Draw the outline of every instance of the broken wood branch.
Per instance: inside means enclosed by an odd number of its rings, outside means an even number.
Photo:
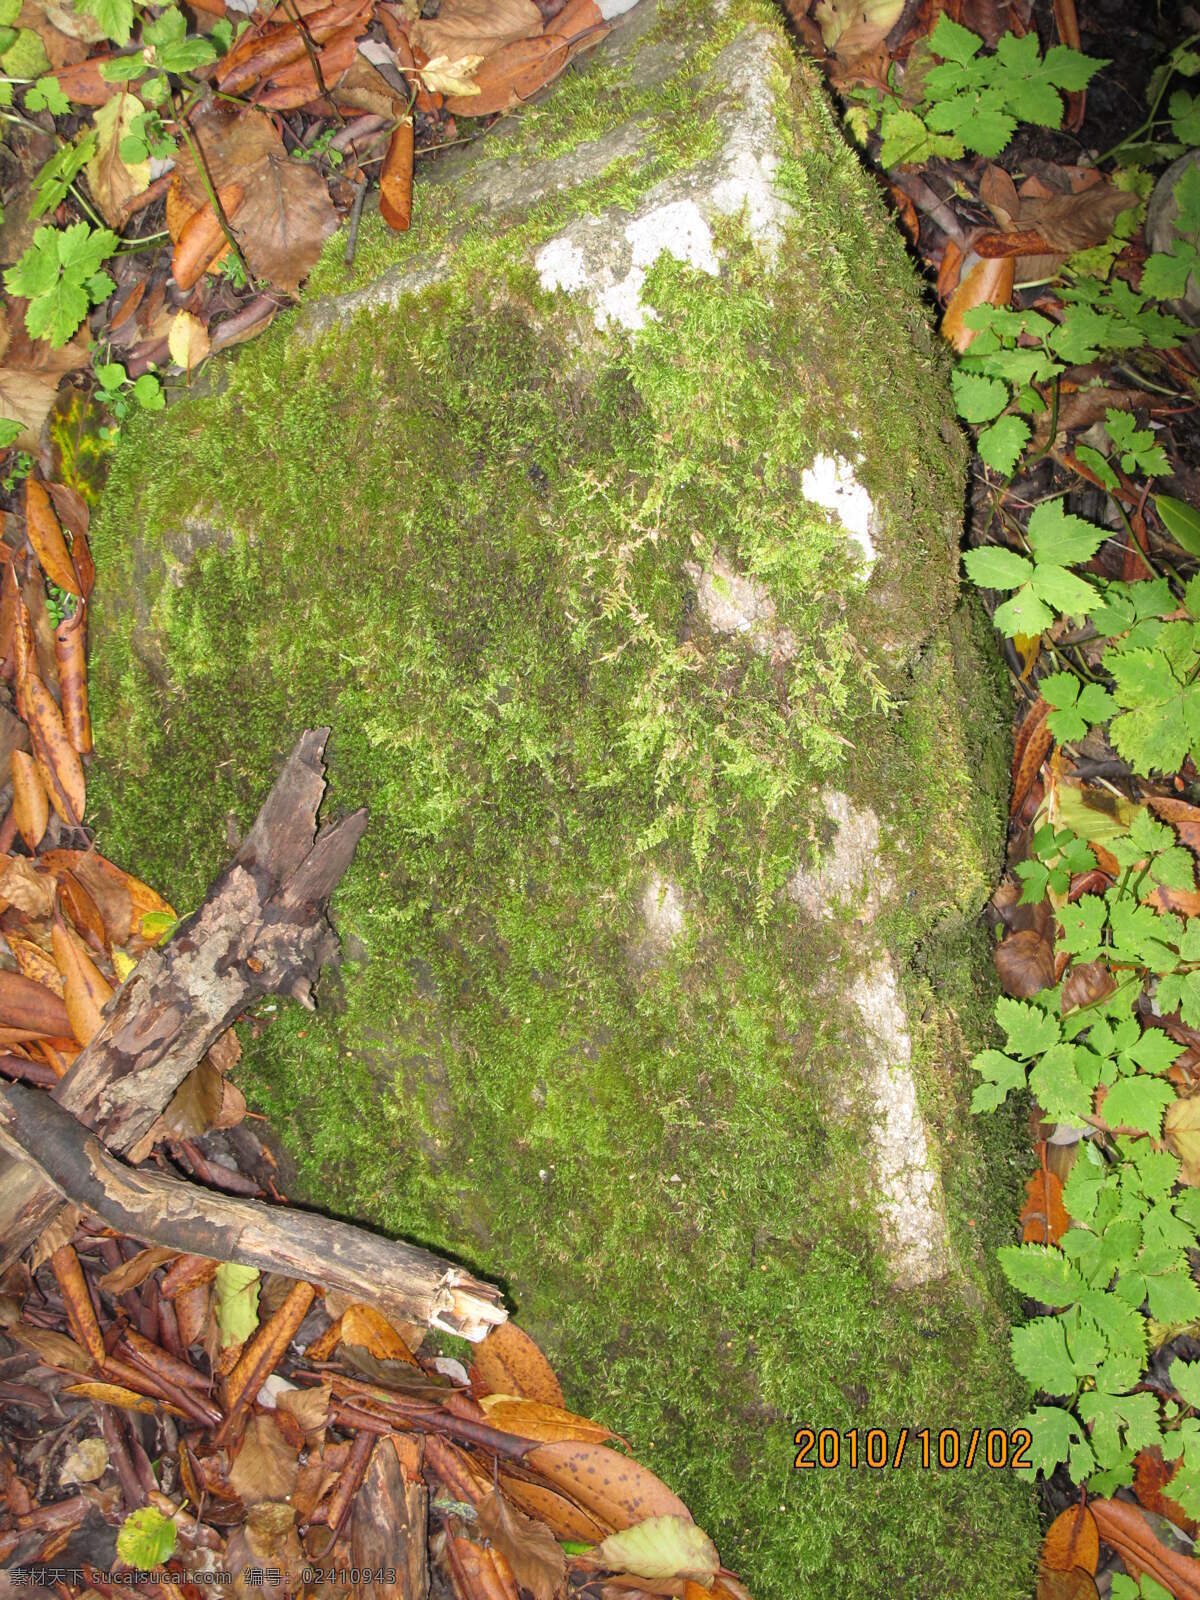
[[[455,1265],[413,1245],[376,1236],[354,1226],[316,1214],[208,1190],[159,1173],[127,1167],[107,1151],[97,1137],[41,1091],[12,1083],[0,1090],[0,1136],[25,1159],[36,1164],[59,1195],[95,1215],[119,1233],[195,1255],[233,1262],[321,1284],[378,1306],[387,1317],[418,1322],[477,1341],[506,1317],[499,1291]]]

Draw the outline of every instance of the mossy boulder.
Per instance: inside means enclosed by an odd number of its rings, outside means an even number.
[[[1001,856],[1005,714],[985,629],[959,605],[956,570],[965,458],[918,285],[876,193],[768,7],[643,1],[551,97],[419,182],[410,238],[367,223],[349,281],[335,240],[304,306],[166,415],[125,428],[93,540],[99,570],[92,684],[100,762],[92,784],[103,847],[188,908],[226,853],[229,814],[244,827],[300,727],[331,724],[332,807],[370,806],[372,823],[334,908],[346,958],[322,985],[318,1014],[269,1007],[248,1037],[241,1080],[295,1159],[298,1196],[431,1244],[497,1279],[561,1371],[571,1405],[604,1418],[673,1484],[761,1600],[881,1594],[994,1600],[1027,1592],[1037,1536],[1030,1488],[1001,1470],[922,1468],[918,1444],[898,1471],[849,1466],[848,1430],[963,1430],[1012,1425],[1027,1399],[1008,1364],[1004,1295],[992,1256],[1017,1207],[1022,1144],[1013,1125],[970,1121],[968,1057],[986,1030],[989,979],[974,921]],[[843,1464],[793,1471],[795,1429],[837,1429]]]

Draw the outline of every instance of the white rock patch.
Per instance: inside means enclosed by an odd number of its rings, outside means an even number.
[[[856,979],[850,993],[874,1052],[866,1086],[871,1102],[875,1168],[882,1196],[880,1207],[893,1279],[907,1289],[944,1276],[949,1269],[950,1251],[940,1177],[931,1164],[911,1066],[912,1049],[906,1009],[890,956],[883,955]]]
[[[822,454],[802,473],[801,488],[805,499],[833,513],[860,549],[867,577],[878,559],[872,536],[874,505],[868,493],[856,479],[853,466],[842,458]]]
[[[537,252],[534,263],[544,290],[585,291],[593,303],[594,324],[601,330],[611,321],[632,330],[640,329],[655,313],[641,305],[641,292],[649,268],[665,253],[714,277],[720,271],[711,231],[695,200],[678,200],[659,205],[623,226],[623,234],[628,247],[629,269],[619,276],[605,253],[597,253],[590,270],[584,250],[566,234],[551,240]]]
[[[684,905],[680,891],[674,883],[655,874],[648,881],[641,902],[642,913],[650,939],[660,945],[669,945],[683,932],[685,921]]]
[[[708,567],[703,568],[697,563],[685,563],[685,570],[696,586],[699,609],[713,632],[725,634],[748,634],[756,651],[761,654],[775,654],[784,659],[792,659],[796,652],[796,640],[789,630],[775,625],[776,608],[768,592],[752,579],[739,574],[718,551]]]
[[[880,825],[878,815],[869,807],[857,808],[842,791],[824,790],[820,800],[827,817],[836,825],[837,832],[816,868],[800,867],[788,883],[788,895],[813,919],[832,919],[837,904],[854,904],[862,921],[874,921],[883,899],[893,886],[891,874],[880,858]]]

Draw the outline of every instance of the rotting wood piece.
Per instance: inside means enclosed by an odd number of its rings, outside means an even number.
[[[116,1151],[125,1151],[149,1129],[187,1073],[247,1006],[269,992],[284,992],[311,1006],[311,986],[323,962],[336,952],[336,940],[325,913],[327,898],[347,868],[368,819],[364,808],[317,831],[316,816],[325,788],[322,758],[329,729],[306,730],[298,740],[237,855],[213,885],[200,908],[183,922],[167,946],[148,952],[106,1008],[102,1027],[53,1091],[54,1098]],[[6,1161],[0,1168],[0,1268],[14,1260],[49,1223],[60,1201],[51,1185],[30,1185],[28,1174]]]
[[[98,1139],[40,1090],[10,1084],[0,1091],[0,1138],[41,1169],[58,1194],[96,1216],[118,1232],[187,1253],[229,1261],[317,1283],[374,1304],[389,1317],[422,1323],[476,1341],[506,1318],[499,1291],[456,1266],[416,1246],[379,1237],[354,1226],[316,1214],[209,1190],[156,1172],[129,1168],[105,1150]]]
[[[423,1442],[422,1436],[391,1434],[380,1439],[354,1503],[351,1542],[352,1565],[373,1575],[363,1581],[359,1592],[363,1600],[384,1600],[384,1596],[408,1600],[426,1600],[430,1585],[427,1556],[428,1490],[422,1478]],[[387,1575],[394,1570],[395,1578],[389,1582]],[[385,1575],[377,1582],[374,1574]]]

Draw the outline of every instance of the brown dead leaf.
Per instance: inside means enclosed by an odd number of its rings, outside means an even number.
[[[337,216],[323,178],[311,165],[291,159],[272,123],[265,116],[244,114],[213,107],[198,113],[192,120],[192,132],[218,190],[239,182],[246,196],[230,224],[253,277],[268,280],[274,288],[294,293],[315,263],[325,240],[337,227]],[[191,159],[182,152],[172,189],[185,204],[187,216],[208,204],[208,193]]]
[[[362,1347],[377,1360],[395,1360],[414,1366],[418,1365],[408,1345],[386,1318],[372,1306],[357,1301],[346,1306],[341,1316],[340,1338],[343,1343]]]
[[[63,534],[56,510],[43,483],[31,474],[26,480],[25,496],[26,528],[29,541],[47,577],[55,585],[76,596],[81,595],[81,586]]]
[[[1103,959],[1091,963],[1073,964],[1063,981],[1059,1008],[1064,1016],[1074,1010],[1094,1003],[1112,993],[1116,987],[1116,982],[1111,970]]]
[[[1116,218],[1125,210],[1137,203],[1137,196],[1111,187],[1094,169],[1049,168],[1036,186],[1043,192],[1037,193],[1026,183],[1019,192],[1008,173],[998,166],[988,166],[978,192],[1006,233],[1033,233],[1044,241],[1043,251],[1030,250],[1021,254],[1063,257],[1103,242],[1111,235]]]
[[[52,929],[52,940],[55,958],[64,978],[64,998],[71,1032],[81,1045],[86,1046],[101,1028],[103,1008],[114,992],[112,986],[92,961],[78,936],[64,925],[56,923]]]
[[[331,1394],[331,1384],[327,1381],[318,1385],[303,1389],[284,1390],[276,1396],[276,1406],[290,1415],[300,1426],[310,1447],[319,1446],[323,1432],[328,1423]]]
[[[1075,1505],[1062,1512],[1052,1523],[1046,1534],[1042,1547],[1041,1560],[1043,1568],[1066,1573],[1080,1567],[1089,1574],[1095,1574],[1099,1558],[1099,1537],[1094,1518],[1085,1505]]]
[[[517,1396],[492,1394],[481,1397],[480,1404],[491,1426],[517,1436],[547,1442],[572,1439],[604,1443],[615,1437],[612,1431],[602,1425],[554,1406]]]
[[[86,602],[81,600],[70,617],[63,618],[53,632],[64,725],[73,748],[81,755],[89,753],[93,747],[88,701],[86,666]]]
[[[238,1454],[227,1476],[229,1484],[246,1506],[250,1506],[266,1501],[285,1501],[296,1486],[298,1471],[298,1451],[284,1437],[272,1416],[257,1414],[249,1418]]]
[[[17,1323],[8,1327],[6,1331],[14,1341],[35,1354],[46,1364],[81,1374],[92,1371],[92,1363],[84,1349],[71,1337],[53,1330],[36,1327],[23,1323]]]
[[[648,1469],[604,1445],[582,1442],[557,1442],[538,1446],[524,1456],[524,1463],[551,1486],[619,1531],[653,1516],[676,1516],[691,1520],[690,1512],[680,1499]]]
[[[104,1405],[110,1405],[152,1416],[159,1408],[177,1416],[183,1415],[175,1407],[161,1401],[150,1399],[123,1386],[103,1381],[87,1381],[66,1385],[63,1392]]]
[[[478,1526],[489,1542],[503,1553],[519,1586],[532,1594],[535,1600],[560,1600],[566,1589],[566,1558],[561,1546],[545,1523],[535,1520],[507,1501],[503,1495],[493,1490],[477,1509]]]
[[[162,1114],[159,1138],[165,1132],[180,1138],[193,1138],[213,1129],[235,1126],[245,1115],[245,1102],[240,1090],[226,1079],[207,1059],[203,1059],[184,1078]]]
[[[451,1534],[447,1539],[443,1551],[443,1558],[448,1568],[454,1593],[469,1596],[471,1600],[519,1600],[516,1583],[506,1558],[498,1549],[485,1547],[463,1536]]]
[[[41,983],[17,973],[0,971],[0,1023],[9,1028],[24,1030],[50,1038],[62,1037],[71,1034],[65,1002]]]
[[[472,1381],[477,1393],[517,1395],[562,1408],[564,1399],[558,1380],[545,1357],[531,1337],[510,1320],[492,1330],[475,1348],[472,1369]]]
[[[406,117],[396,127],[389,142],[380,175],[380,213],[387,225],[397,231],[407,231],[411,222],[414,148],[414,131],[411,117]]]
[[[1164,1491],[1178,1471],[1181,1461],[1177,1459],[1169,1464],[1165,1462],[1160,1446],[1140,1450],[1134,1459],[1135,1473],[1133,1488],[1139,1502],[1147,1510],[1167,1518],[1194,1538],[1200,1525],[1186,1514],[1178,1502],[1170,1498]]]
[[[8,303],[4,323],[0,327],[0,342],[5,326],[9,335],[0,370],[0,415],[21,422],[24,427],[16,442],[21,448],[39,450],[42,428],[53,404],[61,377],[88,364],[91,339],[86,327],[61,349],[52,351],[46,339],[31,340],[23,323],[27,301],[11,298]]]
[[[1014,284],[1014,262],[1010,259],[976,259],[951,296],[942,320],[941,333],[960,355],[966,351],[976,335],[976,330],[965,327],[963,319],[967,311],[982,304],[991,304],[1002,307],[1010,303]]]
[[[5,937],[22,975],[42,984],[61,997],[63,992],[63,979],[51,957],[31,940],[9,933]]]
[[[84,816],[86,791],[80,757],[71,744],[58,706],[40,678],[30,672],[25,685],[26,719],[30,729],[34,755],[52,805],[62,820],[70,826],[78,826]]]
[[[0,858],[0,898],[35,920],[47,917],[52,913],[56,897],[56,885],[53,875],[45,870],[41,862],[24,857],[10,856]]]
[[[1171,825],[1176,830],[1180,843],[1200,856],[1200,807],[1169,797],[1151,796],[1148,801],[1149,807],[1159,819]]]
[[[1164,1121],[1164,1138],[1168,1148],[1181,1160],[1180,1181],[1191,1186],[1200,1186],[1200,1096],[1178,1097],[1168,1106]]]
[[[1000,981],[1007,994],[1020,998],[1028,998],[1053,985],[1055,980],[1053,950],[1048,940],[1033,929],[1009,934],[993,951],[993,958]]]
[[[1093,1577],[1082,1568],[1075,1568],[1065,1572],[1051,1569],[1043,1569],[1039,1571],[1036,1600],[1097,1600],[1098,1592]]]
[[[593,1543],[600,1541],[613,1529],[556,1491],[517,1473],[513,1468],[500,1472],[500,1483],[506,1497],[536,1520],[545,1522],[557,1539]]]
[[[1029,1243],[1056,1244],[1071,1223],[1062,1199],[1062,1183],[1054,1173],[1040,1166],[1028,1179],[1026,1185],[1026,1201],[1020,1214],[1023,1230],[1023,1242]],[[1068,1565],[1084,1564],[1073,1560]]]
[[[140,1251],[121,1265],[103,1274],[97,1281],[99,1287],[115,1297],[131,1289],[135,1289],[160,1267],[175,1259],[178,1253],[164,1246],[150,1246]]]
[[[49,816],[49,801],[34,759],[24,751],[14,749],[11,754],[11,773],[13,788],[13,811],[17,827],[28,850],[34,851],[44,835]]]
[[[472,95],[446,96],[445,108],[451,115],[484,116],[508,110],[527,100],[556,77],[566,65],[571,53],[569,42],[556,32],[518,40],[486,56],[471,81],[477,92]]]
[[[410,31],[411,44],[431,57],[444,56],[452,60],[471,55],[489,56],[511,42],[529,38],[543,31],[543,15],[533,0],[444,0],[435,19],[415,21]]]

